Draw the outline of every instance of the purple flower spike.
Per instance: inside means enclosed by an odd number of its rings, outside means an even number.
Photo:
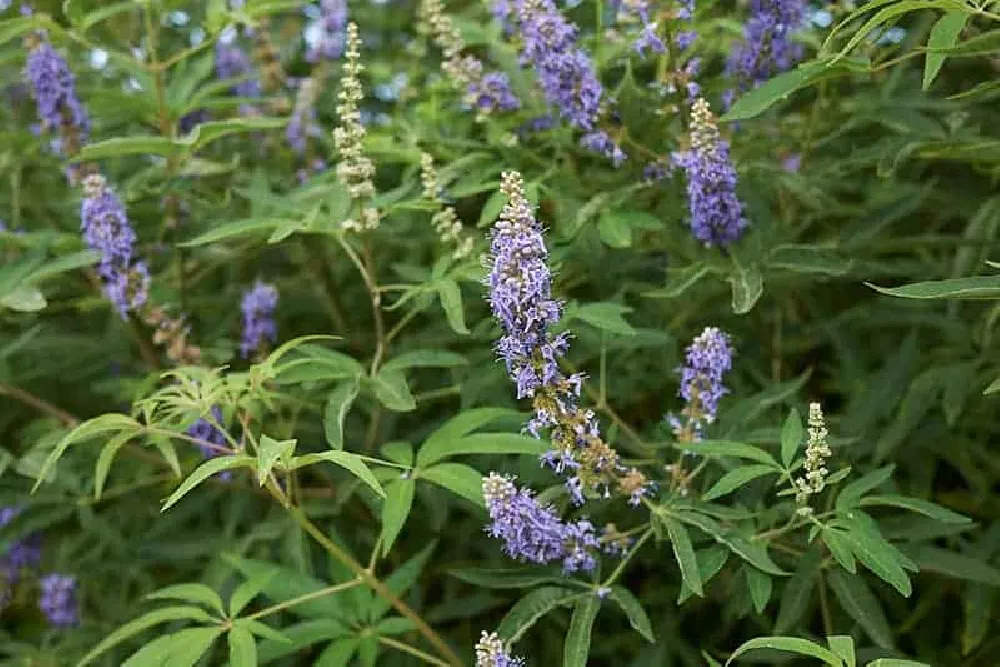
[[[39,607],[45,615],[51,625],[59,627],[71,627],[79,624],[78,607],[76,596],[76,580],[72,575],[50,574],[42,577],[40,581],[41,591],[39,602]]]
[[[216,77],[221,80],[236,79],[242,79],[230,88],[230,92],[234,97],[249,98],[257,98],[261,96],[261,88],[259,80],[252,76],[253,69],[249,57],[240,47],[234,44],[226,44],[219,42],[216,47],[215,56]],[[243,104],[238,111],[244,116],[251,116],[257,114],[257,109],[253,105]]]
[[[106,294],[124,319],[130,310],[137,310],[145,304],[149,285],[149,274],[145,263],[135,257],[136,235],[130,224],[122,202],[107,185],[104,177],[99,174],[92,174],[84,180],[84,198],[81,205],[81,226],[84,238],[89,248],[100,253],[99,272],[102,278]]]
[[[25,72],[37,104],[38,112],[44,128],[53,128],[62,133],[63,137],[61,144],[72,143],[73,149],[78,149],[88,140],[90,124],[87,114],[77,95],[75,88],[75,78],[66,61],[42,35],[34,37],[37,42],[28,55]],[[74,133],[72,140],[68,135]]]
[[[679,394],[685,401],[686,405],[682,412],[683,420],[671,415],[667,417],[680,441],[695,442],[701,439],[701,432],[704,425],[713,423],[717,414],[719,400],[729,391],[723,383],[723,376],[731,369],[734,352],[729,335],[715,327],[708,327],[687,347],[685,365],[677,370],[681,375]]]
[[[243,315],[243,338],[241,346],[241,353],[244,358],[248,358],[262,347],[265,341],[276,342],[277,338],[277,331],[273,316],[278,300],[278,293],[275,287],[258,280],[253,288],[245,293],[242,301],[241,308]]]
[[[743,206],[736,194],[737,175],[730,160],[728,144],[720,135],[712,113],[704,99],[699,98],[693,103],[691,127],[691,149],[673,154],[673,163],[686,171],[691,226],[693,235],[708,246],[717,245],[725,246],[737,240],[749,224],[743,213]]]
[[[497,634],[483,631],[480,640],[475,646],[476,662],[476,667],[525,667],[525,661],[519,657],[514,657],[509,654],[508,649]]]
[[[595,553],[599,550],[600,545],[590,521],[582,520],[567,524],[560,519],[552,507],[540,505],[529,488],[517,489],[509,478],[492,473],[483,482],[483,491],[491,521],[485,530],[490,536],[503,540],[505,553],[512,558],[536,564],[545,564],[557,561],[562,562],[564,572],[589,571],[596,567]]]
[[[337,59],[343,54],[346,42],[346,27],[348,19],[348,9],[346,0],[320,0],[319,6],[320,16],[318,24],[319,30],[318,38],[309,47],[305,56],[308,62],[315,63],[322,59]]]
[[[743,40],[736,44],[729,57],[726,68],[727,74],[736,78],[742,91],[758,86],[775,74],[788,70],[802,58],[802,47],[791,40],[791,35],[805,23],[807,4],[804,0],[752,0],[750,17],[744,26]]]

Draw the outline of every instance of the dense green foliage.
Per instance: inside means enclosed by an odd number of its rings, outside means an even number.
[[[0,526],[0,555],[41,536],[41,562],[13,575],[0,556],[0,665],[168,665],[473,665],[480,631],[497,632],[528,665],[717,665],[721,663],[996,666],[1000,652],[1000,458],[996,450],[998,269],[1000,201],[997,196],[1000,3],[981,0],[886,0],[815,3],[794,39],[805,47],[801,65],[741,94],[725,115],[722,101],[734,84],[725,64],[749,14],[746,2],[699,2],[691,25],[681,25],[675,1],[649,2],[668,48],[663,54],[634,52],[635,22],[616,22],[610,2],[558,3],[606,86],[600,124],[629,156],[621,166],[580,145],[580,133],[557,116],[551,129],[523,130],[548,109],[534,70],[485,3],[454,1],[442,8],[486,69],[506,71],[522,108],[478,114],[466,106],[426,18],[415,0],[352,1],[347,9],[361,36],[363,152],[375,164],[374,195],[352,196],[334,167],[342,158],[331,132],[345,123],[337,92],[349,87],[342,57],[313,61],[305,1],[66,0],[0,13],[0,173],[0,507],[21,510]],[[494,346],[501,333],[487,302],[489,232],[509,200],[499,187],[506,171],[519,171],[545,233],[554,297],[566,303],[556,329],[573,333],[562,369],[586,374],[580,405],[594,410],[607,444],[659,486],[634,507],[620,489],[575,508],[560,477],[537,463],[550,444],[523,431],[532,401],[519,399]],[[595,572],[564,575],[557,566],[517,563],[488,535],[482,478],[492,472],[515,476],[566,517],[613,525],[634,539],[625,556],[601,555]],[[684,169],[656,181],[645,168],[690,147],[691,117],[685,65],[700,57],[700,91],[721,118],[750,227],[735,243],[707,247],[692,236]],[[98,254],[81,237],[81,206],[98,171],[123,203],[150,275],[148,302],[123,318],[102,289]],[[672,430],[665,414],[681,414],[680,375],[689,343],[708,326],[728,331],[736,351],[717,416],[699,443]],[[43,127],[24,73],[29,54],[46,38],[67,59],[92,124],[88,137],[68,136],[69,127]],[[259,279],[277,288],[276,339],[241,355],[241,298]],[[821,403],[829,434],[829,474],[816,494],[794,494],[810,455],[810,403]],[[56,628],[37,605],[46,573],[75,576],[79,624]],[[217,74],[218,42],[234,38],[250,58],[261,95],[238,96]],[[312,106],[316,129],[297,152],[285,138],[289,122]],[[444,238],[431,220],[447,204],[464,224],[458,238]],[[365,221],[365,206],[379,209],[377,228],[356,230],[344,220]],[[206,460],[195,423],[220,436]],[[685,52],[670,41],[687,28],[699,36]]]

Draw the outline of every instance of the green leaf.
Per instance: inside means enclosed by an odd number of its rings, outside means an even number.
[[[224,616],[224,610],[222,600],[216,592],[204,584],[196,583],[182,583],[164,588],[147,595],[147,599],[156,600],[180,600],[202,604],[217,612],[220,616]]]
[[[842,76],[859,71],[865,71],[868,66],[867,61],[860,59],[846,59],[835,63],[830,61],[814,61],[802,64],[794,69],[776,76],[741,96],[721,119],[722,123],[749,119],[758,116],[779,101],[787,98],[794,92],[825,79]]]
[[[406,378],[401,370],[383,369],[373,380],[376,397],[385,407],[395,411],[403,412],[410,411],[416,408],[416,402],[409,389]]]
[[[477,224],[477,228],[482,228],[493,224],[499,215],[506,202],[507,198],[501,190],[496,190],[484,204]]]
[[[384,556],[388,554],[407,518],[411,509],[416,485],[414,479],[401,479],[392,482],[386,486],[381,516],[381,528],[382,551]]]
[[[769,268],[776,268],[800,274],[811,274],[831,276],[843,276],[851,269],[853,261],[838,254],[835,249],[811,245],[795,244],[783,244],[772,249],[767,257],[766,263]]]
[[[667,529],[676,561],[680,569],[683,581],[698,596],[704,596],[701,576],[698,563],[688,531],[680,522],[667,515],[659,515],[659,519]]]
[[[90,250],[85,250],[64,255],[44,264],[30,273],[26,280],[32,283],[37,283],[54,276],[73,270],[92,266],[99,261],[100,256],[97,252]]]
[[[751,566],[744,566],[743,568],[745,573],[752,603],[758,613],[762,613],[771,597],[773,582],[770,576]]]
[[[980,646],[987,638],[993,617],[992,611],[996,589],[971,583],[966,589],[963,598],[964,623],[962,634],[962,654],[967,655]]]
[[[757,461],[764,464],[768,464],[779,470],[778,463],[770,453],[751,445],[739,442],[720,440],[706,440],[697,443],[683,444],[677,445],[683,450],[702,456],[726,456]]]
[[[42,26],[40,18],[36,15],[30,16],[22,16],[8,19],[0,22],[0,46],[10,41],[16,39],[25,33]]]
[[[354,379],[340,384],[329,394],[325,405],[323,422],[325,436],[330,447],[336,450],[344,449],[344,422],[353,402],[359,391],[359,378],[355,377]]]
[[[676,512],[676,517],[681,521],[697,527],[713,537],[716,541],[726,546],[743,559],[761,570],[770,574],[782,576],[789,574],[779,568],[768,555],[765,547],[755,542],[750,542],[737,535],[726,532],[713,518],[694,512],[688,511]]]
[[[804,433],[801,418],[796,408],[792,408],[782,427],[781,436],[781,455],[782,461],[786,468],[790,466],[802,442]]]
[[[571,619],[565,642],[563,663],[564,667],[586,667],[591,644],[593,625],[601,606],[601,600],[594,594],[588,594],[576,603]]]
[[[865,284],[881,293],[893,296],[914,299],[995,299],[1000,298],[1000,276],[978,276],[976,277],[954,278],[935,281],[928,281],[913,283],[894,288],[886,288],[867,283]]]
[[[229,617],[236,617],[246,606],[254,598],[261,593],[270,582],[271,578],[277,575],[277,570],[259,572],[253,576],[249,577],[238,586],[233,592],[229,600]]]
[[[269,232],[280,225],[289,221],[277,218],[248,218],[225,223],[216,226],[192,239],[176,244],[181,247],[195,247],[230,238],[239,238],[249,236],[256,236],[265,232]]]
[[[530,627],[543,616],[557,607],[565,604],[579,597],[581,593],[566,588],[554,586],[544,586],[531,591],[523,597],[510,609],[497,628],[497,633],[509,643],[516,643]],[[593,596],[589,592],[583,595]]]
[[[935,50],[953,46],[956,42],[969,17],[966,12],[954,11],[946,13],[940,17],[933,27],[927,42],[928,52],[926,56],[922,87],[926,91],[934,81],[944,63],[946,55]]]
[[[387,369],[400,370],[413,367],[447,368],[468,365],[468,359],[456,353],[444,350],[413,350],[399,355],[385,363],[382,368]]]
[[[135,154],[154,155],[170,158],[181,155],[187,148],[184,142],[160,136],[132,136],[130,137],[116,137],[88,144],[82,147],[74,158],[75,161],[84,162],[95,161],[111,157],[116,157]]]
[[[925,500],[895,495],[875,495],[862,498],[859,503],[860,506],[890,506],[909,510],[947,524],[964,524],[971,523],[972,519]]]
[[[127,431],[118,434],[109,440],[102,448],[95,465],[94,482],[94,487],[95,499],[100,499],[110,468],[117,453],[128,441],[135,437],[132,432]]]
[[[628,589],[617,585],[612,587],[610,596],[619,606],[628,618],[631,626],[650,643],[656,643],[655,634],[647,614],[639,601]]]
[[[122,667],[150,667],[154,665],[165,667],[193,667],[208,650],[216,639],[224,630],[220,627],[209,627],[207,628],[188,628],[172,634],[157,638],[138,651],[122,664]]]
[[[632,245],[632,237],[631,228],[627,220],[620,216],[616,215],[612,210],[603,214],[598,224],[598,230],[600,238],[607,246],[614,248],[626,248]]]
[[[755,264],[745,267],[741,265],[736,265],[736,273],[728,278],[732,288],[732,307],[735,314],[745,314],[749,312],[763,293],[763,278],[759,269]]]
[[[288,118],[250,117],[244,117],[218,121],[208,121],[201,123],[186,137],[185,141],[191,148],[191,152],[196,152],[209,144],[225,136],[239,133],[263,131],[283,128],[288,122]]]
[[[812,593],[815,587],[822,557],[818,548],[812,546],[799,561],[796,571],[786,584],[781,596],[778,613],[774,628],[775,632],[786,632],[801,623],[812,600]]]
[[[668,271],[668,284],[662,288],[645,292],[641,295],[647,298],[665,298],[670,299],[678,297],[697,284],[700,280],[713,272],[712,266],[702,263],[695,263],[678,270]]]
[[[821,532],[822,539],[827,546],[830,552],[843,568],[853,574],[856,574],[856,561],[849,542],[845,538],[842,531],[831,527],[825,527]]]
[[[828,647],[842,659],[847,667],[856,667],[856,660],[854,642],[852,637],[845,635],[836,635],[827,637]]]
[[[430,544],[395,570],[384,581],[385,586],[397,597],[402,597],[416,582],[437,546],[437,542],[431,542]],[[384,597],[376,597],[369,608],[369,620],[374,621],[379,619],[390,609],[390,604]]]
[[[517,411],[504,408],[487,408],[466,409],[450,419],[433,432],[425,441],[425,445],[441,441],[447,441],[459,438],[475,430],[492,422],[502,419],[515,419],[521,416]]]
[[[224,553],[222,559],[246,577],[248,582],[254,581],[266,597],[277,604],[295,598],[317,593],[334,585],[329,582],[318,579],[291,568],[263,561],[248,559],[232,554]],[[328,595],[320,595],[289,607],[288,612],[302,617],[322,619],[326,624],[333,619],[344,619],[346,610],[341,599]]]
[[[187,620],[205,622],[212,622],[211,616],[201,608],[195,607],[169,607],[152,611],[133,620],[113,631],[79,661],[75,667],[84,667],[111,648],[153,626],[169,622]]]
[[[42,293],[38,288],[28,285],[20,285],[15,287],[0,299],[0,305],[18,312],[36,312],[44,309],[47,305],[47,301]]]
[[[290,465],[290,469],[296,469],[323,461],[332,463],[346,469],[375,491],[378,495],[384,498],[385,494],[378,481],[364,462],[359,456],[350,452],[338,450],[331,450],[326,452],[306,454],[295,458]]]
[[[624,319],[623,315],[632,311],[629,307],[610,302],[602,302],[579,305],[567,309],[565,320],[579,319],[601,330],[615,334],[632,336],[636,334],[636,330]]]
[[[466,326],[463,312],[461,292],[457,283],[453,280],[442,280],[437,287],[440,301],[450,327],[457,333],[462,334],[468,334],[469,330]]]
[[[885,540],[857,529],[853,525],[851,530],[843,533],[844,540],[848,543],[853,553],[866,567],[895,588],[905,597],[909,597],[912,591],[912,585],[901,564],[896,550]]]
[[[843,667],[843,662],[836,654],[813,642],[804,639],[793,637],[759,637],[746,642],[736,649],[726,662],[727,666],[740,656],[751,650],[758,649],[770,649],[799,654],[819,659],[832,667]]]
[[[216,473],[243,467],[253,469],[256,463],[255,459],[246,455],[228,455],[210,459],[199,465],[164,502],[161,511],[166,511],[199,484]]]
[[[257,648],[255,639],[250,631],[235,624],[230,630],[228,634],[230,667],[256,667],[258,663],[257,660]]]
[[[990,586],[1000,587],[1000,571],[980,559],[949,551],[929,545],[921,545],[908,549],[908,553],[919,566],[921,570],[936,572],[953,578],[971,581]]]
[[[726,473],[703,495],[702,500],[707,502],[723,496],[737,489],[753,480],[768,474],[776,474],[781,472],[769,465],[761,464],[757,465],[748,465],[736,468]]]
[[[449,440],[432,438],[425,442],[417,454],[417,466],[424,467],[452,456],[467,454],[521,454],[540,455],[548,449],[547,443],[533,437],[511,433],[476,433]]]
[[[893,465],[889,465],[867,474],[844,487],[837,496],[835,507],[841,512],[860,506],[861,499],[865,493],[881,485],[891,478],[895,467]]]
[[[442,463],[419,471],[419,478],[436,484],[466,499],[481,508],[485,508],[485,502],[482,492],[482,473],[468,465],[456,463]]]
[[[295,449],[296,440],[277,441],[265,434],[261,434],[259,444],[257,462],[257,473],[259,485],[263,486],[268,479],[275,464],[280,460],[287,465]]]
[[[542,567],[533,566],[529,567],[491,568],[461,568],[451,569],[447,571],[449,575],[476,586],[494,589],[510,589],[535,587],[541,584],[561,584],[566,581],[561,569],[554,567]]]
[[[867,667],[933,667],[929,664],[905,659],[881,658],[867,664]]]
[[[35,484],[32,490],[34,492],[47,477],[59,459],[73,443],[91,439],[110,432],[127,432],[133,434],[142,431],[142,426],[129,416],[117,413],[108,413],[82,423],[61,439],[49,454],[41,467]]]
[[[890,650],[894,647],[891,628],[880,603],[874,594],[861,577],[854,576],[840,569],[833,569],[827,572],[827,579],[842,608],[861,626],[877,646]]]
[[[728,559],[730,551],[721,545],[713,545],[710,547],[696,552],[697,563],[699,576],[703,586],[719,573]],[[679,606],[694,594],[694,593],[683,577],[677,602]]]
[[[357,650],[360,643],[359,639],[355,637],[346,637],[337,639],[330,643],[319,656],[312,667],[342,667],[351,664],[351,659]]]

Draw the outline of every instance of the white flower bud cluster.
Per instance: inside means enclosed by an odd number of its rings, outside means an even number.
[[[432,225],[442,244],[455,246],[452,254],[455,259],[461,259],[468,256],[472,250],[474,241],[471,235],[462,235],[463,227],[454,208],[445,204],[440,195],[440,184],[438,180],[438,176],[433,164],[433,158],[424,152],[421,156],[421,179],[424,197],[437,204],[439,208],[432,216]]]
[[[333,131],[334,142],[340,158],[336,166],[337,179],[348,191],[353,200],[370,198],[376,193],[372,179],[375,173],[374,163],[364,154],[363,143],[366,132],[361,120],[358,104],[364,97],[359,76],[363,69],[360,59],[360,42],[357,25],[352,22],[348,24],[341,89],[338,95],[340,102],[337,109],[341,124]],[[348,219],[341,224],[344,229],[359,231],[374,229],[379,226],[380,216],[378,210],[370,206],[364,206],[361,211],[360,219]]]
[[[821,492],[825,488],[826,478],[829,472],[825,465],[827,458],[832,454],[827,441],[828,432],[820,403],[815,402],[810,404],[808,422],[808,439],[806,445],[804,466],[805,474],[795,480],[797,490],[796,501],[803,506],[808,502],[810,496]]]

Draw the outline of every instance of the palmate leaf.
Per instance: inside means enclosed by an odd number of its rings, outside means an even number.
[[[32,492],[36,491],[68,448],[73,444],[101,436],[110,433],[122,433],[137,434],[143,430],[143,426],[127,415],[115,413],[108,413],[82,423],[61,439],[46,458],[39,472]]]
[[[122,667],[145,667],[169,665],[171,667],[193,667],[211,646],[217,637],[223,633],[223,627],[211,627],[209,628],[190,628],[155,639],[143,647],[122,664]]]
[[[160,511],[166,511],[197,486],[212,476],[220,472],[242,468],[255,469],[256,463],[255,458],[245,455],[228,455],[209,459],[196,468],[164,502]]]
[[[166,587],[148,595],[147,599],[164,600],[178,600],[202,604],[217,612],[220,616],[224,615],[222,600],[216,592],[204,584],[192,583],[183,583]]]
[[[209,623],[213,620],[210,615],[202,609],[197,607],[170,607],[155,610],[129,622],[114,631],[98,644],[77,663],[75,667],[84,667],[115,646],[149,628],[163,623],[186,620]]]

